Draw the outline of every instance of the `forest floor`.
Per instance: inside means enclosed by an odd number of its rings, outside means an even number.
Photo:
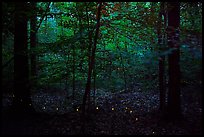
[[[85,124],[85,134],[94,135],[202,135],[202,98],[201,87],[192,87],[188,87],[182,88],[181,99],[183,119],[175,121],[169,121],[162,119],[159,111],[159,93],[155,91],[142,92],[137,91],[131,92],[121,92],[113,93],[107,92],[97,96],[95,108],[90,108],[89,120]],[[71,109],[70,107],[62,108],[64,106],[62,100],[66,101],[63,96],[58,94],[49,96],[47,93],[41,93],[34,98],[38,104],[38,108],[36,105],[36,110],[47,112],[52,115],[45,114],[33,115],[22,115],[20,118],[15,116],[15,114],[8,114],[3,108],[2,115],[2,123],[1,127],[3,135],[77,135],[81,134],[80,109],[76,107]],[[54,110],[59,112],[61,112],[55,115]],[[98,93],[103,91],[97,90]],[[44,97],[44,103],[42,100]],[[65,102],[66,104],[71,102]]]

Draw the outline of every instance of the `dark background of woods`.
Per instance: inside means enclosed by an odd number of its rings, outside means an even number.
[[[51,93],[58,92],[71,101],[70,105],[80,111],[81,130],[84,132],[84,126],[96,105],[95,101],[97,97],[96,90],[101,88],[105,91],[116,93],[127,93],[132,91],[139,92],[133,88],[139,85],[143,92],[150,92],[151,89],[156,90],[159,95],[160,106],[158,110],[158,115],[165,119],[172,121],[184,118],[181,107],[181,90],[184,86],[190,89],[201,87],[202,57],[202,3],[198,2],[189,3],[181,2],[152,2],[146,3],[139,2],[135,4],[128,2],[86,2],[67,5],[59,2],[21,2],[11,3],[3,2],[2,5],[2,31],[1,64],[2,68],[1,73],[1,84],[3,95],[12,96],[12,102],[8,109],[3,110],[20,117],[27,114],[32,114],[36,115],[40,113],[35,109],[31,95],[41,90]],[[133,31],[129,25],[130,22],[134,24]]]

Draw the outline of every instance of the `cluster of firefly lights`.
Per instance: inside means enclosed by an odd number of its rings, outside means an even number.
[[[111,110],[114,111],[115,110],[112,106]],[[99,110],[99,107],[96,107],[96,110]],[[76,111],[78,112],[79,110],[77,107]],[[134,111],[130,110],[130,114]],[[138,121],[138,120],[137,116],[135,120]],[[125,109],[127,110],[129,108],[126,107]],[[59,110],[57,106],[56,110]],[[156,132],[151,132],[154,134]],[[42,108],[45,109],[45,106]],[[14,94],[13,97],[15,97]],[[28,105],[31,106],[31,104]],[[22,98],[21,101],[22,103]]]
[[[116,109],[112,107],[111,110],[114,111]],[[99,107],[97,105],[96,110],[99,110]],[[79,110],[77,107],[76,111],[78,112]],[[130,110],[130,114],[134,111]],[[45,107],[44,105],[42,109],[45,109]],[[57,106],[56,110],[59,110]],[[136,118],[136,121],[138,121],[138,118]],[[127,106],[125,109],[128,110]],[[14,94],[13,97],[15,97]],[[28,105],[31,106],[31,104]],[[21,101],[22,103],[22,98]]]
[[[114,111],[116,109],[112,107],[111,110]],[[136,117],[135,120],[138,121],[140,119]],[[130,114],[134,112],[131,110],[130,111],[129,110]],[[99,107],[96,107],[96,110],[99,110]],[[128,107],[126,107],[125,110],[128,110]],[[155,134],[154,130],[152,133],[153,134]],[[77,107],[76,111],[79,111]]]
[[[58,111],[59,109],[57,106],[56,110]],[[45,105],[44,107],[41,109],[45,109]]]
[[[115,110],[112,106],[111,110],[114,111]],[[99,107],[96,107],[96,110],[99,110]],[[77,107],[76,111],[78,112],[79,110]],[[130,110],[130,114],[134,111]],[[135,120],[138,121],[139,119],[138,120],[137,116]],[[156,132],[153,131],[152,133],[154,134]],[[56,110],[59,110],[57,106]],[[127,106],[125,109],[128,110]],[[45,109],[45,106],[42,108]],[[13,97],[15,97],[14,94]],[[28,105],[31,106],[31,104]],[[21,101],[22,103],[22,98]]]
[[[114,111],[115,110],[112,106],[111,110]],[[96,107],[96,110],[99,110],[99,107]],[[78,112],[79,110],[77,107],[76,111]],[[134,111],[130,110],[130,114]],[[134,119],[137,121],[138,121],[138,118]],[[57,106],[56,110],[59,110]],[[128,110],[127,106],[125,109]],[[42,108],[45,109],[45,106]],[[14,94],[13,97],[15,97]],[[28,105],[31,106],[31,104]],[[22,101],[22,100],[21,99],[21,101]],[[154,132],[153,133],[154,135]]]
[[[113,111],[116,109],[113,107],[110,109]],[[128,111],[130,112],[130,114],[134,112],[132,110]],[[99,110],[99,107],[97,105],[96,110]],[[78,112],[79,110],[77,107],[76,111]],[[138,121],[139,119],[138,120],[137,116],[135,120]],[[127,106],[125,109],[128,110]]]
[[[14,98],[15,96],[13,93],[12,97]],[[21,100],[20,98],[20,102],[23,102],[22,98]],[[31,104],[28,105],[31,106]]]
[[[116,109],[112,107],[111,110],[114,111]],[[99,107],[96,107],[96,110],[99,110]],[[79,110],[77,107],[76,111],[78,112]],[[130,109],[130,113],[133,113],[132,109],[131,111]],[[127,110],[129,108],[126,107],[125,109]],[[138,119],[138,118],[137,117],[137,119]]]
[[[114,111],[116,109],[112,107],[111,110]],[[136,121],[140,120],[136,117],[135,120]],[[96,110],[99,110],[99,107],[96,107]],[[78,112],[79,110],[77,107],[76,111]],[[130,110],[130,114],[134,111]],[[154,130],[152,133],[153,134],[155,134]],[[128,110],[127,106],[125,109]],[[42,108],[45,109],[45,107]],[[58,108],[55,109],[58,110]],[[30,103],[30,105],[31,105],[31,104]]]
[[[111,110],[114,111],[116,109],[112,107]],[[134,112],[131,110],[130,111],[129,110],[130,114]],[[99,107],[96,107],[96,110],[99,110]],[[79,112],[79,108],[77,108],[76,111]],[[137,116],[135,120],[138,121],[139,119],[138,120]],[[58,106],[56,109],[57,110],[59,110]],[[44,107],[41,109],[45,109],[45,105]],[[127,106],[125,109],[128,110]],[[29,104],[30,106],[32,105],[30,104]]]
[[[114,111],[116,109],[112,107],[111,110]],[[138,121],[139,120],[136,116],[135,120]],[[96,110],[99,110],[99,107],[96,107]],[[77,107],[76,111],[78,112],[79,110]],[[130,114],[134,111],[130,110]],[[127,110],[129,108],[126,107],[125,109]],[[152,133],[153,134],[155,134],[154,130]],[[45,109],[45,107],[42,108]],[[58,108],[55,109],[58,110]]]

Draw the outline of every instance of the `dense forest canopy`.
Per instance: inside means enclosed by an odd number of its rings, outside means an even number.
[[[133,75],[137,78],[152,75],[157,75],[158,52],[157,37],[157,27],[159,7],[159,3],[143,2],[105,2],[102,8],[101,24],[99,38],[96,55],[97,60],[96,61],[97,81],[100,81],[100,85],[102,84],[100,79],[106,79],[106,75],[110,66],[108,64],[110,59],[113,66],[111,68],[115,71],[111,71],[112,75],[110,84],[115,86],[112,82],[119,86],[124,85],[123,74],[124,69],[126,73],[126,76]],[[76,76],[76,81],[83,80],[86,76],[86,72],[88,60],[86,55],[88,51],[88,34],[90,30],[93,34],[96,23],[96,3],[60,2],[37,2],[37,25],[39,28],[37,31],[37,46],[34,48],[29,48],[29,52],[37,52],[40,70],[38,81],[40,83],[54,83],[69,77],[68,81],[72,81],[73,75],[71,69],[73,65],[72,58],[75,58]],[[181,31],[181,47],[188,46],[192,48],[184,48],[181,50],[189,50],[190,55],[188,58],[195,57],[201,59],[201,43],[197,44],[195,41],[201,39],[202,29],[202,3],[195,4],[187,3],[181,3],[181,23],[180,27]],[[3,39],[3,64],[7,62],[12,56],[13,51],[12,44],[13,33],[13,21],[12,16],[14,8],[10,3],[3,3],[3,31],[2,35]],[[184,57],[186,52],[184,52],[180,59],[188,61],[190,63],[197,63]],[[73,47],[75,51],[76,57],[72,57]],[[182,72],[191,69],[186,66]],[[164,54],[168,54],[168,50],[166,50]],[[70,57],[65,55],[70,53]],[[191,75],[191,79],[196,78]],[[28,21],[28,27],[30,26]]]
[[[149,92],[154,90],[156,94],[160,94],[160,110],[165,101],[161,101],[168,92],[170,103],[171,101],[171,93],[175,100],[179,95],[172,93],[185,87],[201,87],[202,79],[202,2],[180,2],[179,5],[166,2],[36,2],[32,2],[23,2],[19,5],[14,2],[2,2],[2,73],[2,90],[4,94],[12,96],[13,104],[18,104],[18,100],[27,100],[23,104],[32,104],[36,112],[45,112],[45,106],[43,106],[33,103],[32,96],[41,92],[52,93],[58,93],[62,95],[67,99],[65,104],[59,104],[57,108],[51,109],[46,112],[53,113],[65,113],[57,110],[60,105],[72,107],[76,104],[77,110],[81,109],[82,115],[85,114],[87,107],[97,106],[96,97],[102,95],[104,96],[109,93]],[[171,19],[172,14],[179,19]],[[175,79],[180,83],[175,85]],[[31,97],[30,101],[24,98]],[[23,89],[19,93],[17,89]]]

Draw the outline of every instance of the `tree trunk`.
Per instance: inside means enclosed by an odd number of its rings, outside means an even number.
[[[88,50],[88,55],[87,53],[88,57],[88,63],[89,67],[91,63],[91,57],[92,43],[93,45],[92,40],[92,34],[93,34],[92,30],[89,29],[91,29],[90,26],[89,20],[88,7],[87,3],[85,3],[86,7],[86,16],[88,27],[88,31],[89,33],[88,37],[89,41]],[[87,104],[88,110],[89,113],[90,109],[90,91],[87,96],[88,100],[87,98],[88,102]],[[93,70],[94,68],[94,62],[93,64]],[[91,85],[90,88],[91,90]]]
[[[85,118],[86,114],[85,116],[85,111],[87,96],[90,92],[91,82],[91,76],[95,60],[95,54],[97,41],[99,32],[100,24],[100,20],[101,12],[102,2],[99,2],[99,4],[97,12],[97,22],[95,35],[93,48],[92,51],[90,62],[88,70],[88,74],[86,87],[85,92],[83,97],[82,112],[82,124],[83,122],[82,127],[82,132],[84,132],[84,126]]]
[[[12,111],[22,114],[22,113],[33,112],[33,109],[31,101],[31,96],[29,90],[29,67],[28,62],[27,47],[28,49],[27,42],[27,19],[26,12],[27,4],[24,2],[17,2],[19,3],[15,3],[15,23],[14,42],[14,93],[15,97],[14,99]]]
[[[167,29],[168,43],[169,49],[172,49],[172,51],[169,55],[168,57],[169,67],[169,82],[168,101],[168,113],[170,117],[170,119],[175,119],[180,117],[181,116],[181,112],[180,93],[180,71],[179,60],[180,56],[179,43],[179,33],[180,17],[180,3],[178,2],[169,2],[168,5],[168,31]]]
[[[96,72],[95,68],[96,70],[95,64],[93,70],[94,70],[93,73],[93,78],[94,76],[93,81],[93,99],[94,107],[95,107],[96,93]]]
[[[165,92],[166,94],[165,87],[165,82],[164,84],[165,80],[164,78],[165,72],[165,56],[163,55],[161,55],[159,59],[159,83],[160,99],[160,110],[163,111],[165,106]],[[162,16],[164,13],[164,2],[162,2],[160,6],[159,18],[158,25],[158,40],[159,50],[161,54],[164,50],[164,45],[165,45],[163,41],[162,43],[162,35],[161,31],[162,25]]]
[[[37,25],[36,26],[37,20],[37,16],[36,9],[37,3],[35,2],[31,2],[32,14],[30,22],[31,29],[30,34],[30,45],[31,49],[36,47],[36,30],[35,32]],[[36,57],[35,53],[32,53],[31,56],[31,76],[34,77],[37,75],[36,61]]]
[[[72,66],[73,64],[72,69],[73,78],[72,81],[72,98],[74,101],[75,95],[75,45],[71,45],[74,47],[72,47],[73,49],[72,54],[73,52],[73,61],[72,59],[73,63]]]
[[[123,59],[120,47],[118,46],[116,46],[120,53],[120,63],[122,67],[123,75],[124,85],[125,93],[127,90],[127,84],[126,75],[125,68],[126,70],[124,63],[123,64]]]

